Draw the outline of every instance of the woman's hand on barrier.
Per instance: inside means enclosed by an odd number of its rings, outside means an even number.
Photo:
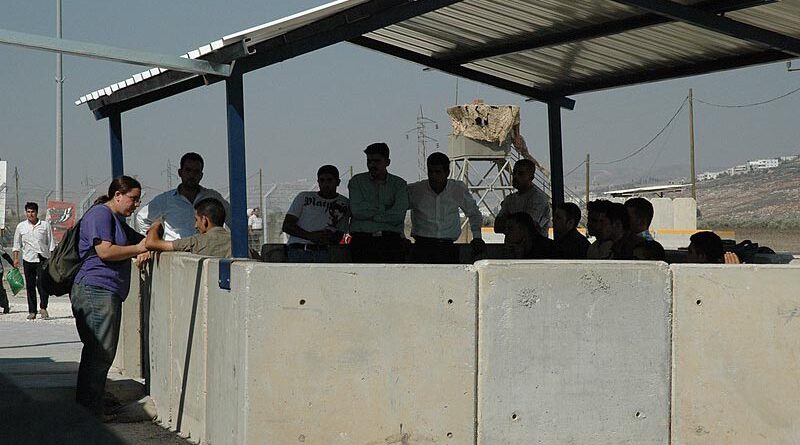
[[[144,270],[152,257],[152,252],[148,251],[149,252],[142,253],[138,255],[137,256],[135,260],[137,264],[137,268],[141,271]]]

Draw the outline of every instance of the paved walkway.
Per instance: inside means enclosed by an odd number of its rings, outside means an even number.
[[[27,302],[24,291],[16,296],[10,296],[12,314],[0,314],[0,420],[0,443],[17,444],[127,444],[185,445],[189,442],[151,422],[101,424],[74,402],[75,383],[82,345],[75,329],[68,297],[51,297],[48,309],[52,320],[27,320]],[[143,390],[141,383],[116,375],[110,375],[108,390],[123,400],[135,400]]]

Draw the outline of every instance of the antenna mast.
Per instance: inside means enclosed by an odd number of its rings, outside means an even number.
[[[406,138],[409,139],[409,133],[416,132],[417,136],[417,150],[418,172],[418,179],[421,180],[427,178],[426,168],[427,152],[427,142],[435,143],[436,150],[439,148],[439,144],[437,140],[427,135],[427,125],[433,124],[436,130],[439,124],[435,121],[424,116],[422,105],[420,105],[419,114],[416,121],[416,127],[406,132]]]

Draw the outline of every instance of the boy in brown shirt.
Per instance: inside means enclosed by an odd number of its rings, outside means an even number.
[[[161,238],[161,221],[156,221],[147,232],[145,243],[147,249],[153,251],[183,251],[205,256],[224,257],[231,258],[231,234],[222,226],[225,222],[225,211],[221,202],[213,198],[207,198],[195,203],[195,225],[199,233],[192,236],[171,241],[166,241]]]

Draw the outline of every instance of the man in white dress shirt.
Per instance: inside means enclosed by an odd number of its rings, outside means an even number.
[[[461,236],[461,222],[459,209],[467,216],[473,237],[471,243],[474,255],[481,253],[486,248],[481,236],[482,216],[475,201],[464,182],[448,178],[450,174],[450,160],[444,153],[434,152],[427,159],[427,169],[428,179],[411,184],[408,187],[412,226],[411,234],[415,241],[412,250],[412,261],[418,263],[459,263],[458,250],[453,242]]]
[[[49,295],[44,289],[40,276],[44,272],[41,266],[55,248],[55,243],[51,226],[49,222],[38,218],[38,203],[30,202],[25,204],[26,219],[18,224],[15,231],[12,250],[14,267],[18,268],[22,264],[25,278],[28,304],[28,320],[36,319],[37,309],[37,288],[40,296],[40,314],[43,319],[48,319],[49,315],[47,311]]]
[[[219,200],[225,209],[226,223],[231,228],[230,204],[215,190],[203,187],[199,184],[203,176],[204,160],[198,153],[189,152],[182,156],[178,172],[181,182],[176,189],[167,191],[156,196],[136,214],[136,229],[144,235],[154,221],[161,219],[164,230],[163,240],[170,241],[191,236],[196,234],[194,204],[206,198],[213,198]]]

